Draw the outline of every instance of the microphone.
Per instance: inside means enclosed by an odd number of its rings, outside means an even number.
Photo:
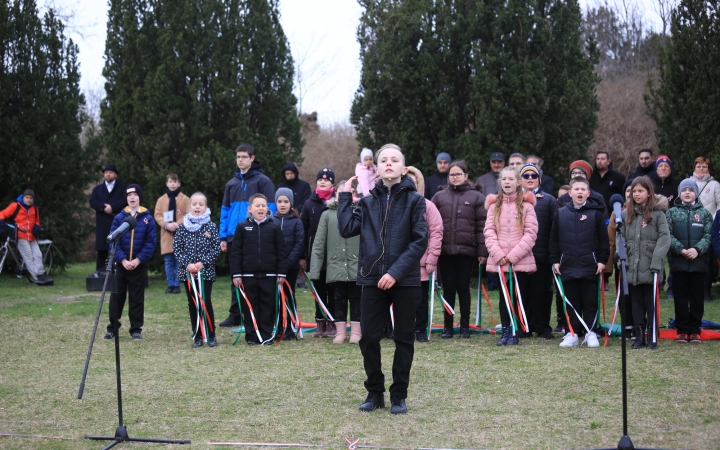
[[[107,236],[106,241],[108,243],[114,242],[120,238],[124,233],[135,228],[137,224],[137,222],[135,218],[129,215],[118,228],[114,232]]]
[[[620,194],[613,194],[610,199],[611,204],[615,215],[615,220],[616,224],[622,223],[622,216],[621,214],[623,205],[625,200]]]

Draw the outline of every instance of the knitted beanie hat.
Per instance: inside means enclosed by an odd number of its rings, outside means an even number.
[[[276,191],[275,196],[275,202],[277,205],[278,198],[281,196],[285,196],[289,199],[291,206],[291,208],[294,203],[294,195],[292,190],[288,188],[282,187]]]
[[[533,164],[527,164],[521,167],[520,174],[521,176],[525,174],[526,173],[534,173],[538,175],[538,180],[541,180],[541,171]]]
[[[320,179],[326,179],[330,180],[330,182],[334,184],[334,181],[335,175],[333,170],[329,168],[322,168],[318,173],[316,179],[316,181]]]
[[[684,189],[689,188],[691,188],[694,192],[697,198],[698,196],[699,198],[699,190],[697,184],[693,178],[686,178],[680,182],[678,189],[678,195],[680,195]]]
[[[592,175],[592,169],[591,165],[587,162],[583,160],[577,160],[572,163],[571,163],[569,167],[569,171],[571,172],[576,168],[581,170],[586,173],[586,178],[589,180]]]

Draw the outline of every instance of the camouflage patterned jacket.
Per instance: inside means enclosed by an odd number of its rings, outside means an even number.
[[[702,204],[699,200],[691,205],[686,205],[677,197],[674,206],[666,212],[666,216],[671,239],[669,258],[671,272],[708,272],[708,257],[701,257],[706,254],[711,244],[711,231],[713,220],[712,215]],[[698,252],[698,257],[691,261],[680,255],[681,250],[695,248]]]

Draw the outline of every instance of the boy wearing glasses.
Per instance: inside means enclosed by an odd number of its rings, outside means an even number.
[[[592,176],[593,171],[589,163],[583,160],[577,160],[569,165],[570,173],[570,178],[571,180],[577,177],[581,177],[589,180]],[[595,198],[599,201],[603,211],[603,216],[607,223],[609,216],[605,200],[601,194],[594,190],[590,189],[589,197]],[[571,203],[573,198],[567,193],[557,198],[557,208],[559,209]]]
[[[274,199],[275,189],[273,183],[264,173],[260,164],[256,161],[254,148],[249,144],[243,144],[236,148],[236,163],[238,169],[232,179],[226,183],[220,215],[220,227],[219,234],[221,250],[230,254],[235,230],[239,222],[243,221],[248,217],[249,209],[249,199],[255,194],[262,194],[268,199]],[[241,322],[240,312],[235,294],[235,290],[231,285],[231,304],[228,318],[219,324],[222,327],[238,327]],[[271,215],[275,213],[276,209],[275,203],[267,201],[267,206]]]
[[[557,200],[550,194],[545,192],[540,188],[541,178],[540,170],[534,164],[527,164],[520,169],[522,190],[535,194],[536,201],[534,208],[538,223],[537,236],[533,250],[532,249],[537,271],[529,274],[530,280],[527,285],[533,287],[526,292],[522,292],[523,299],[528,306],[527,310],[530,329],[536,333],[538,337],[542,337],[546,339],[553,339],[552,327],[550,325],[550,320],[553,296],[553,289],[552,266],[550,262],[550,253],[549,244],[552,226],[557,209]]]

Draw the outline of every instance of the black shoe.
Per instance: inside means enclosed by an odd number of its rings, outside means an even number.
[[[104,335],[104,339],[107,340],[111,340],[115,337],[113,332],[111,331],[106,331],[108,332]]]
[[[201,338],[196,338],[193,343],[192,348],[198,348],[203,346],[203,342]]]
[[[497,341],[496,345],[498,346],[502,346],[507,345],[508,340],[509,336],[509,332],[508,328],[503,328],[501,338]]]
[[[285,341],[296,340],[298,339],[296,334],[292,331],[289,331],[285,333],[282,340]]]
[[[173,294],[180,294],[181,292],[180,286],[173,286],[172,288],[172,292],[169,293]]]
[[[53,286],[54,282],[54,280],[43,275],[38,275],[37,278],[36,284],[39,286]]]
[[[172,286],[168,286],[166,290],[165,289],[165,294],[172,294],[174,291],[174,287]]]
[[[405,399],[398,397],[391,397],[391,414],[407,414],[407,408],[406,404]]]
[[[256,341],[247,341],[247,345],[251,346],[260,345],[260,343]]]
[[[365,401],[360,405],[359,410],[365,412],[370,412],[380,408],[385,408],[384,397],[383,392],[370,392],[367,397]]]
[[[237,319],[232,317],[233,316],[230,316],[227,318],[218,325],[221,327],[236,327],[240,326],[240,320],[238,317]]]
[[[131,334],[132,341],[133,340],[142,340],[142,334],[138,332]]]
[[[519,336],[520,334],[524,334],[524,332],[520,331],[516,331],[514,335],[513,336],[512,330],[509,330],[508,333],[507,345],[509,346],[514,345],[519,345]]]
[[[635,327],[634,333],[635,337],[634,341],[632,345],[632,349],[639,349],[645,347],[646,344],[645,339],[645,333],[643,328],[641,327]]]
[[[472,336],[471,335],[469,328],[461,328],[460,331],[460,338],[463,339],[468,339]]]
[[[549,340],[554,339],[554,335],[552,331],[547,330],[541,333],[538,333],[538,337],[540,337]]]
[[[208,347],[215,347],[219,345],[215,336],[210,336],[208,339],[208,344],[207,342]]]
[[[454,335],[454,330],[451,326],[451,328],[444,328],[442,333],[441,336],[442,339],[452,339]]]
[[[417,342],[428,342],[429,340],[425,332],[423,331],[415,331],[415,337]]]

